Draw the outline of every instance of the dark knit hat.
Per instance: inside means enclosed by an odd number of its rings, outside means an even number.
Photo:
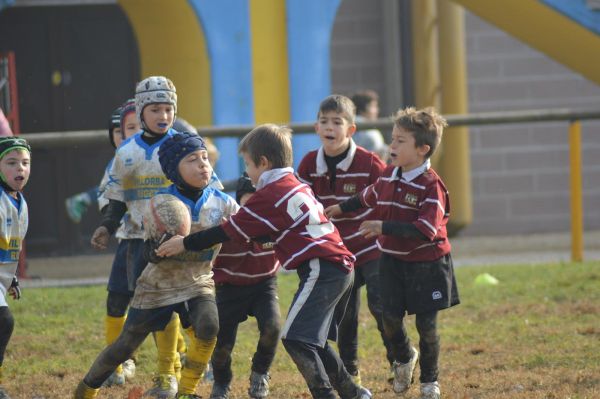
[[[116,145],[114,141],[113,133],[114,129],[120,127],[121,125],[120,117],[121,111],[121,107],[117,107],[113,112],[110,117],[109,122],[108,134],[111,145],[116,149]]]
[[[178,166],[180,162],[184,157],[193,152],[199,150],[207,150],[204,140],[197,134],[189,132],[176,133],[171,136],[165,141],[161,145],[158,152],[160,164],[163,172],[168,179],[177,185],[183,187],[187,185],[181,177],[178,171]]]
[[[131,98],[122,104],[120,114],[120,124],[124,129],[124,120],[126,116],[130,113],[135,113],[136,111],[135,99]]]

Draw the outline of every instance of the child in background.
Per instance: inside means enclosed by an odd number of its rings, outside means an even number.
[[[127,270],[127,253],[129,241],[124,239],[123,224],[118,229],[116,233],[119,242],[112,265],[107,288],[108,293],[106,304],[105,331],[105,341],[108,346],[118,337],[123,327],[126,317],[126,310],[133,293],[129,288]],[[140,126],[135,115],[135,99],[128,99],[119,109],[118,127],[119,125],[118,135],[115,128],[113,135],[108,134],[112,145],[116,148],[120,147],[122,142],[140,131]],[[124,385],[126,379],[131,380],[135,374],[136,365],[134,359],[127,359],[123,364],[118,366],[102,386]],[[104,192],[109,181],[109,173],[115,158],[112,158],[108,165],[98,188],[98,205],[102,214],[110,201],[104,197]],[[126,213],[124,219],[128,218],[130,214]]]
[[[348,374],[335,350],[328,344],[328,339],[336,340],[337,326],[345,309],[353,279],[353,264],[354,258],[344,245],[335,226],[324,216],[322,206],[314,197],[310,188],[297,180],[292,169],[291,129],[271,124],[257,126],[240,141],[240,150],[246,166],[246,171],[257,190],[241,209],[220,226],[192,234],[186,237],[176,236],[161,245],[157,251],[157,256],[174,256],[186,250],[200,250],[225,241],[245,242],[253,238],[268,236],[274,243],[275,254],[285,269],[296,270],[300,279],[300,284],[288,313],[288,318],[282,330],[282,339],[284,346],[302,374],[314,398],[337,399],[334,388],[343,399],[365,399],[373,397],[368,390],[357,385]]]
[[[356,108],[356,122],[372,121],[378,119],[379,115],[379,97],[375,91],[371,90],[366,90],[355,93],[350,97]],[[356,144],[364,148],[377,154],[383,161],[387,161],[388,157],[388,148],[381,132],[377,129],[365,129],[367,130],[357,131],[353,138]]]
[[[169,79],[161,76],[152,76],[141,81],[136,87],[135,102],[135,114],[143,130],[123,142],[117,150],[109,174],[109,180],[104,191],[104,197],[110,201],[104,209],[102,222],[93,235],[91,241],[93,247],[101,250],[106,249],[110,237],[123,222],[117,236],[120,240],[120,252],[116,257],[123,263],[120,267],[127,276],[126,282],[120,277],[114,280],[119,286],[119,295],[111,295],[111,286],[109,282],[109,295],[107,306],[113,315],[112,336],[121,329],[125,322],[125,314],[137,279],[146,265],[143,255],[143,238],[142,215],[150,198],[160,189],[166,187],[168,183],[161,168],[158,158],[158,150],[161,144],[176,132],[171,127],[176,114],[177,96],[175,87]],[[158,352],[158,375],[154,380],[155,386],[145,394],[149,397],[159,397],[172,396],[177,392],[176,363],[179,356],[176,351],[179,322],[175,316],[165,330],[155,335]],[[123,124],[132,111],[133,106],[123,110]],[[126,287],[128,293],[123,293]]]
[[[253,357],[248,394],[251,398],[259,399],[266,398],[269,393],[269,370],[275,356],[280,330],[280,314],[277,290],[277,271],[280,265],[275,256],[272,242],[258,242],[252,241],[244,243],[225,241],[213,268],[216,287],[216,296],[219,313],[219,332],[216,346],[211,360],[214,378],[210,399],[228,399],[231,381],[233,377],[231,366],[233,349],[235,344],[238,326],[250,316],[255,316],[260,334],[259,341]],[[244,174],[238,181],[235,200],[243,207],[255,191],[248,176]]]
[[[352,139],[356,129],[354,121],[354,105],[349,98],[339,95],[331,95],[322,101],[319,108],[315,129],[322,143],[318,151],[309,152],[302,160],[298,168],[298,175],[301,181],[311,187],[317,199],[325,207],[339,203],[360,192],[379,178],[385,168],[385,164],[373,153],[357,146]],[[369,310],[375,319],[384,343],[390,368],[393,361],[390,345],[383,331],[378,262],[380,254],[374,238],[366,239],[357,231],[362,221],[373,219],[372,208],[331,219],[338,229],[346,246],[356,257],[353,288],[347,308],[339,329],[338,344],[340,356],[348,372],[360,383],[360,376],[358,362],[358,324],[360,304],[360,288],[366,285]]]
[[[218,314],[214,293],[214,282],[212,278],[212,264],[221,246],[213,246],[202,251],[188,252],[181,256],[165,259],[156,257],[154,253],[155,243],[149,241],[147,254],[150,262],[138,279],[127,320],[122,332],[114,343],[106,348],[98,357],[85,377],[80,383],[75,394],[76,399],[95,398],[103,380],[141,344],[148,334],[165,328],[172,318],[173,313],[178,313],[190,339],[186,362],[179,384],[177,394],[156,396],[162,398],[196,399],[201,397],[195,394],[196,386],[209,360],[215,345],[218,328]],[[190,212],[192,222],[191,231],[203,230],[216,225],[237,211],[238,206],[232,198],[210,186],[212,171],[204,141],[196,134],[185,132],[175,134],[164,141],[159,150],[160,163],[165,175],[174,184],[158,192],[175,196],[185,204]]]
[[[98,198],[100,194],[100,188],[96,186],[86,191],[79,193],[67,198],[65,201],[65,206],[67,214],[73,223],[78,224],[89,207],[98,202]],[[121,130],[121,123],[120,119],[121,113],[121,106],[120,108],[115,109],[111,115],[109,121],[108,134],[109,140],[114,149],[118,148],[123,140],[123,134]],[[112,159],[109,164],[110,165],[112,163]]]
[[[20,299],[21,293],[16,275],[21,245],[28,228],[28,211],[27,204],[21,192],[28,181],[30,173],[30,156],[31,150],[29,144],[23,139],[15,137],[1,137],[0,142],[0,260],[0,398],[11,399],[2,386],[3,363],[5,351],[14,328],[14,319],[6,300],[6,293],[16,300]]]
[[[391,165],[378,181],[347,201],[328,207],[325,212],[331,217],[366,207],[378,209],[381,220],[364,221],[358,230],[367,238],[377,237],[377,244],[383,253],[380,263],[381,296],[383,303],[383,319],[385,332],[392,345],[394,357],[394,373],[393,388],[396,393],[405,393],[410,387],[414,370],[419,354],[411,345],[403,323],[405,313],[416,315],[416,325],[419,336],[421,399],[439,399],[441,395],[438,379],[439,336],[437,332],[437,311],[459,304],[459,300],[446,228],[450,208],[448,192],[441,179],[430,165],[430,158],[440,143],[446,122],[432,107],[419,110],[408,108],[396,113],[390,148]]]

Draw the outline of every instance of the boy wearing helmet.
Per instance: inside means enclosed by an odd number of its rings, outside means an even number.
[[[163,259],[155,256],[156,243],[148,241],[146,245],[146,255],[150,262],[138,279],[127,320],[120,336],[100,354],[85,377],[79,384],[75,393],[75,399],[95,398],[101,384],[113,371],[117,365],[126,360],[150,332],[162,330],[172,318],[173,313],[179,314],[183,325],[190,338],[190,344],[187,355],[186,366],[183,370],[176,397],[183,399],[199,398],[195,393],[198,381],[209,360],[215,345],[219,323],[214,291],[212,264],[220,249],[220,244],[201,251],[189,251],[178,257]],[[217,225],[237,211],[238,206],[232,198],[211,186],[212,168],[208,160],[208,153],[204,141],[195,133],[176,133],[165,140],[158,153],[161,167],[168,179],[175,183],[158,192],[173,195],[185,204],[191,215],[191,231],[200,231]],[[161,398],[172,398],[174,395]]]
[[[28,211],[27,204],[21,192],[29,179],[30,171],[30,147],[25,140],[17,137],[2,137],[0,141],[0,398],[11,399],[2,387],[2,370],[5,351],[14,327],[14,320],[5,297],[7,293],[15,299],[20,299],[20,291],[16,274],[21,245],[28,227]]]
[[[115,262],[120,262],[119,266],[127,277],[126,281],[112,273],[109,279],[107,304],[108,314],[114,322],[111,331],[117,331],[125,322],[125,314],[135,288],[135,283],[146,265],[143,255],[143,237],[142,214],[149,200],[158,190],[167,186],[168,182],[163,173],[158,158],[158,150],[161,144],[177,132],[171,128],[175,117],[177,106],[176,88],[168,78],[160,76],[151,76],[137,84],[135,98],[135,112],[142,131],[127,139],[118,147],[108,174],[109,178],[102,195],[110,202],[103,209],[103,220],[92,236],[91,243],[94,248],[101,250],[106,249],[111,235],[117,231],[116,237],[121,240]],[[172,397],[177,390],[175,362],[177,356],[175,347],[179,321],[175,317],[164,331],[155,336],[158,350],[158,376],[155,387],[147,393],[148,397]]]

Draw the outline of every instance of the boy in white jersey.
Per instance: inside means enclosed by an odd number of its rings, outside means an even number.
[[[141,81],[136,87],[135,102],[135,111],[142,130],[122,143],[115,153],[115,157],[109,172],[109,180],[104,191],[104,196],[110,203],[104,208],[101,226],[97,228],[92,237],[91,242],[93,247],[101,250],[106,248],[110,237],[123,222],[116,236],[121,242],[123,254],[120,258],[127,275],[127,292],[123,293],[122,280],[109,280],[109,295],[107,307],[113,308],[115,317],[114,324],[111,328],[115,331],[125,323],[125,313],[135,287],[135,282],[146,265],[143,255],[143,237],[142,214],[149,200],[158,190],[167,186],[168,182],[163,173],[158,158],[158,150],[161,144],[176,132],[171,128],[176,114],[177,102],[176,88],[169,79],[161,76],[152,76]],[[158,352],[158,375],[155,380],[156,386],[146,394],[150,397],[172,397],[177,391],[176,372],[175,368],[178,321],[175,317],[165,330],[156,334],[156,341]],[[119,295],[111,295],[112,291]]]
[[[21,245],[28,227],[28,207],[21,192],[28,180],[30,173],[30,147],[24,139],[13,137],[2,137],[0,141],[0,398],[10,399],[7,392],[2,388],[2,373],[4,354],[14,328],[14,320],[5,297],[7,293],[15,299],[19,299],[21,294],[16,274]]]
[[[190,344],[187,354],[186,366],[183,370],[176,397],[182,399],[200,398],[194,394],[196,386],[209,360],[215,345],[218,328],[218,314],[215,299],[212,263],[220,248],[220,244],[202,251],[188,252],[176,258],[164,259],[155,256],[153,242],[146,242],[149,264],[139,276],[126,323],[120,336],[100,354],[85,377],[80,383],[75,394],[76,399],[95,398],[102,383],[118,365],[129,357],[150,332],[162,330],[169,323],[173,313],[178,313],[190,338]],[[174,184],[159,192],[173,195],[183,202],[189,209],[192,221],[191,231],[203,230],[216,225],[237,211],[238,207],[232,198],[210,186],[212,171],[204,141],[194,133],[176,133],[164,142],[159,151],[160,163],[165,174]],[[163,398],[175,397],[164,395]]]

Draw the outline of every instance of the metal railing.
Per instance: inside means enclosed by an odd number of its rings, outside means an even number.
[[[546,110],[533,110],[479,113],[463,115],[444,115],[450,127],[505,124],[532,122],[564,121],[569,122],[570,182],[571,204],[571,260],[580,263],[583,259],[583,220],[581,136],[581,120],[600,120],[600,110],[544,109]],[[33,147],[52,147],[72,145],[77,146],[95,145],[105,143],[107,134],[105,130],[96,131],[79,131],[26,134],[26,138]],[[222,137],[243,136],[252,129],[255,125],[240,125],[236,126],[221,126],[199,127],[198,131],[200,135],[215,138]],[[375,121],[357,123],[358,130],[373,128],[391,130],[393,126],[392,118],[383,118]],[[307,123],[291,123],[287,125],[297,134],[314,133],[314,122]]]

